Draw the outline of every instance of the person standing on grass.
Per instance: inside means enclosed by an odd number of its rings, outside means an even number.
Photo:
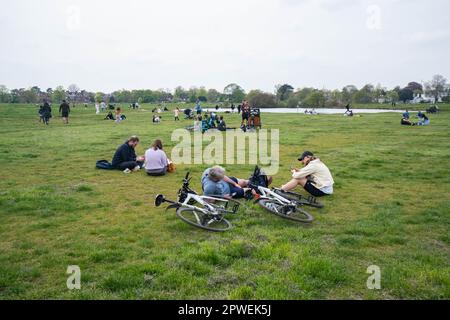
[[[180,109],[178,107],[174,110],[175,120],[176,121],[180,121],[179,116],[180,113]]]
[[[39,115],[39,122],[43,122],[43,110],[42,112],[43,108],[43,105],[41,105],[40,104],[38,113]]]
[[[149,176],[162,176],[166,175],[167,171],[168,171],[169,161],[166,154],[163,149],[163,145],[161,140],[156,140],[153,144],[150,149],[146,151],[145,156],[145,170]]]
[[[100,107],[99,103],[97,103],[95,104],[96,114],[100,114]]]
[[[122,145],[118,148],[114,155],[112,162],[112,167],[117,170],[121,170],[125,173],[138,172],[141,168],[145,160],[145,157],[137,157],[135,151],[136,148],[140,141],[140,139],[136,136],[132,136]]]
[[[202,113],[202,108],[200,102],[201,101],[197,101],[195,109],[197,113],[197,115],[201,115]]]
[[[246,101],[244,101],[242,105],[242,121],[241,125],[242,125],[246,124],[248,127],[250,116],[250,106],[248,102]]]
[[[100,105],[101,110],[103,113],[106,109],[106,103],[102,101]]]
[[[59,112],[61,115],[64,124],[69,124],[69,123],[70,105],[65,101],[67,100],[63,100],[63,103],[60,105]]]
[[[44,99],[44,104],[41,111],[42,115],[43,122],[45,125],[49,125],[49,121],[51,117],[52,119],[52,110],[49,103],[45,100]]]
[[[307,192],[316,197],[321,197],[333,194],[333,189],[334,181],[330,171],[326,165],[322,163],[320,159],[316,158],[312,152],[306,151],[297,159],[305,166],[301,169],[292,169],[293,179],[289,182],[280,188],[284,191],[289,191],[293,190],[298,186],[302,186]]]

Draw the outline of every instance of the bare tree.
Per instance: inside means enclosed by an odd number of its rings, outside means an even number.
[[[447,88],[447,79],[441,75],[435,75],[431,81],[426,83],[425,86],[425,90],[427,94],[433,97],[434,97],[436,103],[437,102],[445,95]]]

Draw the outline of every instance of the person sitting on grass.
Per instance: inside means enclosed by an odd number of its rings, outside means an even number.
[[[153,144],[150,149],[147,150],[145,154],[145,170],[149,176],[163,176],[167,173],[168,169],[169,161],[166,154],[163,149],[162,141],[158,139]]]
[[[330,171],[326,165],[322,163],[320,159],[316,158],[312,152],[306,151],[297,159],[305,166],[301,169],[292,169],[293,178],[291,181],[281,187],[282,190],[287,192],[293,190],[298,186],[302,186],[307,192],[316,197],[321,197],[333,194],[333,189],[334,181]]]
[[[207,114],[205,114],[204,118],[201,119],[203,119],[201,123],[201,127],[202,133],[204,133],[210,129],[211,128],[210,124],[210,120]]]
[[[403,118],[409,120],[410,118],[410,114],[408,110],[406,110],[403,114]]]
[[[223,116],[220,116],[219,120],[218,129],[220,131],[227,131],[227,126],[224,120]]]
[[[115,121],[116,123],[120,123],[123,120],[121,112],[121,108],[118,107],[115,111]]]
[[[191,109],[186,109],[182,112],[185,114],[185,120],[188,119],[192,119],[193,117],[193,113]]]
[[[213,113],[211,113],[209,118],[208,120],[208,124],[209,128],[216,128],[216,121],[215,123],[216,115]]]
[[[146,157],[136,157],[135,149],[141,140],[136,136],[132,136],[122,145],[118,148],[114,155],[112,162],[112,167],[115,169],[124,171],[124,173],[128,173],[135,172],[139,171],[143,165]]]
[[[422,120],[418,122],[418,125],[421,126],[426,126],[430,125],[430,121],[429,119],[424,113],[420,112],[419,112],[417,116],[417,117]]]
[[[153,122],[154,124],[158,124],[161,123],[161,117],[158,115],[153,115]]]
[[[225,169],[219,166],[215,166],[204,171],[201,181],[202,185],[203,192],[205,196],[216,197],[221,197],[227,199],[235,198],[236,199],[240,198],[244,198],[246,191],[251,190],[247,187],[250,181],[246,180],[240,179],[233,177],[227,177],[225,174]]]
[[[103,119],[106,120],[115,120],[112,112],[109,112],[105,118]]]
[[[410,126],[414,126],[417,124],[412,122],[408,119],[410,118],[403,117],[401,121],[401,125]]]

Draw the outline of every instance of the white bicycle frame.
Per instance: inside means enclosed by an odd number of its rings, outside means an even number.
[[[261,198],[271,200],[277,200],[280,204],[285,205],[292,205],[296,206],[297,204],[296,202],[289,200],[277,194],[273,191],[269,189],[264,187],[258,186],[258,191],[260,192]]]
[[[208,201],[209,200],[217,202],[217,201],[225,203],[229,200],[217,198],[205,196],[201,196],[194,194],[188,193],[187,197],[183,203],[180,203],[180,206],[184,208],[188,208],[201,211],[202,213],[206,214],[219,215],[219,213],[215,207],[211,205]],[[201,208],[197,206],[192,205],[188,205],[191,200],[193,200],[197,203],[204,207],[205,208]]]

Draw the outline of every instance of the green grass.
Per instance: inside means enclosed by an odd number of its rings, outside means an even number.
[[[156,138],[163,138],[169,152],[174,145],[170,140],[171,133],[176,127],[191,125],[190,120],[175,124],[170,113],[163,117],[164,123],[158,126],[151,125],[151,112],[126,110],[127,120],[118,126],[80,107],[74,109],[70,126],[63,126],[59,118],[54,118],[48,128],[38,123],[36,106],[1,105],[0,132],[0,299],[333,299],[450,299],[450,293],[450,124],[450,112],[432,115],[430,127],[400,127],[398,114],[380,114],[351,118],[334,115],[310,117],[303,115],[262,115],[265,128],[279,128],[281,137],[281,168],[273,183],[278,186],[289,179],[289,168],[304,149],[315,151],[328,164],[336,179],[335,195],[323,200],[326,208],[309,210],[317,220],[309,227],[280,219],[256,208],[248,212],[242,211],[231,219],[235,229],[223,234],[209,233],[193,228],[176,218],[175,214],[153,206],[154,195],[161,192],[174,199],[186,170],[194,174],[193,187],[200,190],[199,175],[207,166],[178,166],[178,171],[164,178],[149,178],[143,173],[128,175],[118,172],[99,171],[94,169],[96,159],[111,159],[113,152],[129,135],[136,134],[142,138],[139,154]],[[70,292],[66,287],[68,265],[79,265],[82,271],[82,290]],[[367,267],[377,264],[382,270],[381,290],[366,289]],[[226,166],[232,174],[245,178],[251,174],[251,166],[234,166]],[[228,125],[239,125],[238,115],[227,115]]]

